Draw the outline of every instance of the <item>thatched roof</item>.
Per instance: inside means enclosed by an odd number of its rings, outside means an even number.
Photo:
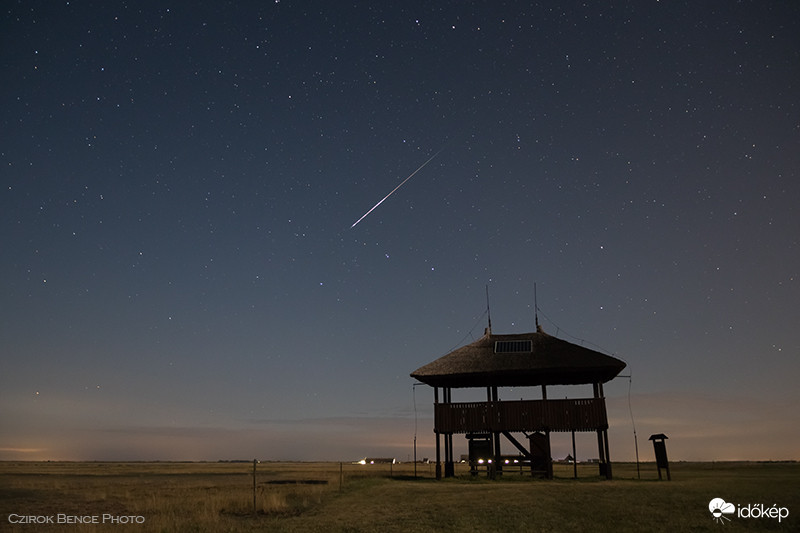
[[[626,364],[618,359],[546,334],[539,328],[537,332],[520,334],[494,335],[488,332],[479,340],[457,349],[414,371],[410,376],[424,383],[438,387],[533,386],[540,385],[565,385],[595,383],[604,383],[614,378],[625,368]]]

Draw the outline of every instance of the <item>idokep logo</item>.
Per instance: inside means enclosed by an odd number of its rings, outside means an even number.
[[[709,509],[715,522],[724,523],[731,520],[730,516],[740,518],[751,518],[758,519],[760,518],[773,519],[777,518],[779,523],[790,515],[787,507],[779,507],[775,504],[771,506],[766,506],[763,504],[755,504],[739,505],[738,508],[735,504],[727,502],[721,498],[714,498],[709,503]]]
[[[735,513],[736,509],[734,504],[725,502],[722,498],[714,498],[709,503],[709,510],[711,513],[715,522],[722,523],[726,521],[732,520],[726,516]]]

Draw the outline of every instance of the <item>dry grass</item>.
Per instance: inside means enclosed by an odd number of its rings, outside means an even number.
[[[517,470],[507,470],[499,481],[490,481],[483,475],[473,479],[460,464],[455,478],[436,483],[431,466],[419,464],[415,479],[413,465],[341,465],[337,463],[263,463],[257,466],[256,514],[253,510],[252,463],[0,463],[0,531],[162,531],[166,532],[211,531],[530,531],[717,531],[721,526],[713,522],[706,506],[714,496],[738,503],[778,504],[800,514],[800,464],[712,463],[672,465],[673,482],[657,482],[653,464],[642,465],[642,479],[637,478],[635,465],[614,464],[614,481],[601,480],[594,465],[579,465],[579,480],[572,480],[572,466],[556,465],[554,481],[534,480]],[[8,523],[10,515],[132,515],[145,517],[144,525],[99,524],[36,526]],[[769,529],[791,531],[800,530],[800,520],[792,514],[780,524],[770,519],[734,520],[724,526],[726,531]]]

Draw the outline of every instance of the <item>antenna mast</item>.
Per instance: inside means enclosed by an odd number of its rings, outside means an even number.
[[[539,332],[540,328],[538,320],[538,306],[537,293],[536,282],[534,282],[534,297],[535,317],[535,321],[536,331]]]
[[[489,297],[488,284],[485,286],[486,292],[487,309],[488,323],[487,334],[491,335],[491,317],[490,310]]]

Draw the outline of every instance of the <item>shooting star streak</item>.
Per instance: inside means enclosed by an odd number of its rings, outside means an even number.
[[[352,225],[350,229],[354,228],[358,224],[374,210],[379,206],[395,192],[414,176],[417,173],[435,158],[444,149],[442,148],[432,156],[406,178],[396,187],[377,203],[354,223]]]

